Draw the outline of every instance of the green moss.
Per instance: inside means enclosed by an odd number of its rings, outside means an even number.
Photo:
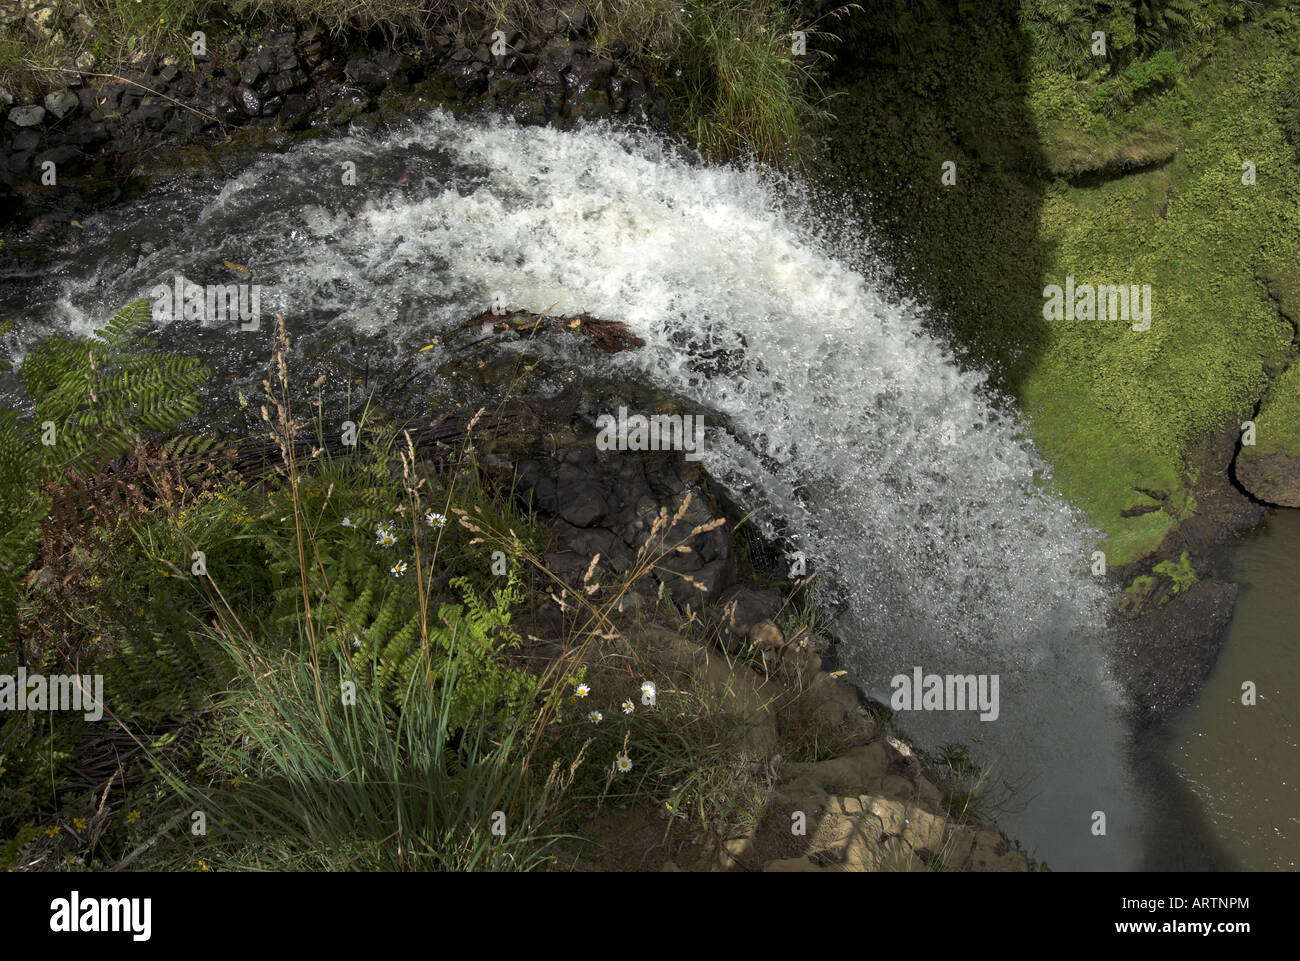
[[[1242,456],[1247,458],[1282,453],[1292,457],[1300,457],[1300,362],[1291,366],[1271,387],[1256,417],[1256,445],[1242,447]]]
[[[1168,578],[1172,583],[1172,589],[1174,594],[1182,593],[1197,582],[1197,577],[1192,567],[1188,552],[1183,551],[1178,561],[1166,560],[1157,563],[1153,569],[1154,573]]]
[[[1122,563],[1153,550],[1176,520],[1168,514],[1119,518],[1136,477],[1160,477],[1184,513],[1193,506],[1180,473],[1187,444],[1231,417],[1247,413],[1267,381],[1266,365],[1278,363],[1290,351],[1292,331],[1255,277],[1262,270],[1285,276],[1300,252],[1300,181],[1273,107],[1297,79],[1291,46],[1263,29],[1251,27],[1180,87],[1159,96],[1140,109],[1136,122],[1149,129],[1161,126],[1179,139],[1180,150],[1167,169],[1136,174],[1083,189],[1058,182],[1045,200],[1042,227],[1053,253],[1049,278],[1060,284],[1069,273],[1079,282],[1149,283],[1153,289],[1152,329],[1139,334],[1122,321],[1052,321],[1052,346],[1024,382],[1021,400],[1034,419],[1036,438],[1055,468],[1060,490],[1094,516],[1110,536],[1111,563]],[[1256,184],[1241,183],[1246,160],[1255,164]],[[1035,102],[1045,124],[1053,123],[1052,103]],[[1151,209],[1157,191],[1164,199],[1159,210]]]
[[[1088,4],[986,4],[959,17],[940,3],[906,5],[899,1],[874,12],[841,46],[839,125],[828,133],[827,179],[866,200],[879,252],[896,266],[903,290],[929,304],[936,329],[951,338],[962,360],[991,370],[994,383],[1017,397],[1060,491],[1105,532],[1108,562],[1120,566],[1150,554],[1195,507],[1185,472],[1188,446],[1229,421],[1246,419],[1271,378],[1290,364],[1300,303],[1290,281],[1300,260],[1300,173],[1287,126],[1300,90],[1300,51],[1293,19],[1240,24],[1241,13],[1219,8],[1198,10],[1185,27],[1169,21],[1162,43],[1174,42],[1173,52],[1151,49],[1152,28],[1128,16],[1128,32]],[[1069,275],[1079,282],[1151,285],[1152,328],[1135,332],[1128,321],[1043,319],[1044,286],[1064,283]],[[1167,490],[1159,510],[1125,518],[1136,488]],[[1140,94],[1098,109],[1093,94],[1107,82]],[[1090,31],[1110,25],[1110,57],[1093,58],[1088,47]],[[939,165],[950,158],[957,164],[957,185],[940,187]],[[1243,184],[1243,163],[1254,164],[1255,184]]]

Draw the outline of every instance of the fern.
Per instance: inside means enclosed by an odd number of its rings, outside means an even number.
[[[47,338],[22,364],[18,375],[36,401],[35,423],[45,430],[54,426],[54,443],[46,446],[46,470],[84,474],[131,450],[145,433],[169,431],[198,412],[198,390],[209,374],[200,361],[165,352],[140,353],[141,337],[151,321],[148,301],[137,301],[121,311],[90,339]]]
[[[90,338],[49,337],[20,364],[19,378],[34,400],[34,416],[26,420],[13,411],[0,412],[0,561],[0,616],[6,624],[13,624],[20,576],[29,569],[37,550],[41,524],[51,505],[45,485],[62,482],[69,473],[85,478],[106,463],[134,449],[145,433],[171,430],[198,412],[198,390],[209,374],[200,362],[171,353],[152,351],[143,336],[152,321],[148,301],[137,301],[119,312]]]
[[[485,708],[508,709],[521,705],[533,696],[535,684],[531,676],[504,663],[503,655],[521,642],[511,625],[510,607],[520,600],[521,590],[513,577],[489,599],[480,596],[468,579],[458,577],[451,582],[463,603],[443,603],[428,625],[428,668],[422,657],[422,639],[419,607],[413,584],[382,574],[377,566],[357,571],[342,567],[326,590],[316,580],[312,600],[313,612],[327,622],[327,646],[339,657],[347,660],[355,677],[367,679],[372,696],[396,704],[413,681],[439,690],[443,672],[453,656],[459,656],[458,672],[448,711],[452,729],[462,727]],[[281,636],[293,636],[301,619],[301,588],[296,582],[277,591],[276,632]]]

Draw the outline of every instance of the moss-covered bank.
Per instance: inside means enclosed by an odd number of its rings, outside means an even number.
[[[1083,3],[886,5],[862,19],[838,50],[839,123],[827,131],[824,174],[864,199],[882,245],[908,290],[934,305],[937,323],[967,360],[991,368],[994,383],[1013,394],[1031,421],[1035,440],[1055,469],[1055,484],[1102,529],[1111,567],[1149,558],[1196,509],[1193,449],[1226,424],[1249,420],[1261,396],[1297,355],[1294,319],[1300,312],[1291,281],[1300,251],[1300,176],[1296,152],[1296,92],[1300,83],[1300,21],[1291,2],[1251,11],[1231,4],[1202,4],[1194,23],[1162,30],[1123,29],[1127,21]],[[1044,318],[1045,287],[1083,283],[1151,286],[1151,329],[1134,330],[1140,319]],[[1260,443],[1284,443],[1285,417],[1260,415]],[[1091,30],[1106,31],[1110,43],[1103,57],[1090,47]],[[942,182],[944,161],[955,163],[955,183]]]

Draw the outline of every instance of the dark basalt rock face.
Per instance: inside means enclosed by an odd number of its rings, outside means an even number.
[[[570,123],[582,118],[616,117],[662,123],[666,114],[665,98],[653,90],[643,71],[619,61],[621,45],[599,55],[583,42],[571,42],[572,24],[552,25],[558,35],[532,37],[506,30],[506,54],[494,54],[494,25],[486,25],[465,43],[448,33],[421,46],[357,50],[310,30],[274,29],[250,46],[234,40],[199,57],[194,71],[150,56],[121,72],[124,79],[105,83],[92,76],[72,76],[66,88],[0,109],[0,210],[15,222],[34,221],[38,232],[66,230],[68,222],[90,206],[114,200],[133,171],[188,144],[217,146],[240,127],[265,128],[270,135],[316,127],[341,127],[383,108],[373,121],[390,120],[440,103],[458,109],[481,107],[504,111],[523,123]],[[42,159],[56,162],[56,184],[42,183]]]
[[[696,469],[678,455],[597,450],[593,445],[539,450],[540,455],[519,464],[519,492],[539,510],[556,533],[559,549],[546,557],[556,572],[583,572],[598,554],[597,568],[621,574],[635,566],[639,549],[652,539],[651,557],[667,550],[667,555],[656,562],[654,575],[678,606],[700,612],[736,582],[738,576],[731,536],[722,528],[692,533],[716,520]],[[651,536],[659,519],[661,530]]]
[[[1128,621],[1117,626],[1118,643],[1115,648],[1116,669],[1130,697],[1135,717],[1142,723],[1164,720],[1180,708],[1190,703],[1213,670],[1230,624],[1239,588],[1238,584],[1217,580],[1202,580],[1180,596],[1177,603],[1171,603],[1146,614],[1140,621]]]

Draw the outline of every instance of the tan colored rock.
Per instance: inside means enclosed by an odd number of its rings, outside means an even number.
[[[918,776],[915,780],[917,802],[921,805],[934,812],[944,812],[944,807],[942,793],[936,785],[927,778]]]
[[[976,835],[967,870],[974,871],[1028,872],[1028,863],[1024,855],[1009,844],[999,831],[993,828],[986,828],[979,831]]]
[[[913,849],[937,855],[942,851],[947,830],[947,820],[912,805],[907,811],[907,821],[902,837]]]
[[[804,695],[812,716],[819,721],[829,726],[859,723],[863,718],[858,712],[858,698],[855,690],[848,684],[832,674],[823,673],[817,676]]]
[[[881,742],[876,741],[851,749],[839,757],[812,764],[794,766],[799,773],[807,776],[827,792],[841,794],[860,794],[870,785],[877,783],[884,777],[888,769],[888,760]]]
[[[770,620],[762,620],[751,625],[745,630],[746,640],[757,650],[779,650],[785,646],[785,639],[779,628]]]

